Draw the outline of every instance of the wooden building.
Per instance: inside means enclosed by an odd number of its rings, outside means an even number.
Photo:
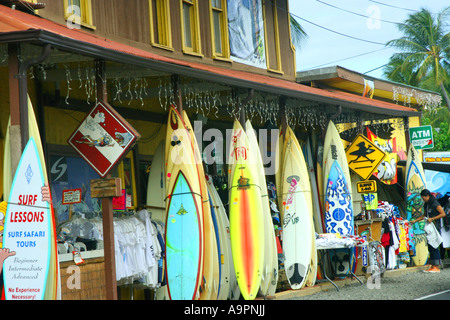
[[[135,210],[146,201],[147,169],[159,143],[165,137],[168,107],[172,105],[185,110],[192,119],[202,121],[203,129],[216,128],[223,132],[232,127],[233,118],[252,119],[255,128],[275,128],[289,124],[295,128],[300,136],[321,136],[329,119],[362,124],[366,121],[396,118],[407,126],[409,117],[419,117],[421,105],[405,104],[406,97],[399,93],[395,101],[383,100],[298,83],[296,70],[301,61],[295,61],[295,47],[291,44],[288,0],[255,1],[205,0],[48,0],[43,4],[33,1],[1,0],[0,6],[0,138],[4,139],[10,118],[12,172],[3,174],[13,174],[28,138],[27,111],[27,94],[38,118],[54,198],[59,199],[61,168],[78,173],[83,180],[84,195],[88,198],[90,174],[83,176],[86,165],[68,144],[67,139],[98,100],[106,101],[140,133],[141,139],[111,174],[121,178],[129,198],[128,209]],[[103,199],[104,258],[95,258],[95,270],[106,277],[101,286],[104,296],[96,289],[95,298],[117,299],[114,263],[114,240],[111,203]],[[55,213],[57,220],[67,219],[65,208],[63,213]]]

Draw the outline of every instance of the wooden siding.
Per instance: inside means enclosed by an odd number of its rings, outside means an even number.
[[[148,0],[92,0],[92,7],[93,23],[95,30],[83,27],[84,30],[109,39],[162,55],[182,60],[199,62],[222,67],[272,76],[295,81],[295,53],[291,46],[289,36],[289,18],[287,12],[287,0],[277,0],[280,42],[280,57],[282,74],[274,73],[267,70],[238,63],[218,60],[212,58],[212,50],[209,9],[208,1],[199,1],[199,5],[201,48],[203,57],[194,56],[182,53],[181,38],[180,0],[170,0],[170,7],[173,51],[157,47],[153,47],[150,43],[150,33],[149,4]],[[65,25],[63,0],[47,0],[45,9],[39,11],[40,16]],[[270,68],[275,69],[277,59],[273,41],[273,13],[266,15],[267,44],[269,55]]]

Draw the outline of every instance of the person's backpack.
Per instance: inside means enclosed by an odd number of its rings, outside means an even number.
[[[438,201],[441,205],[446,215],[443,219],[442,217],[443,226],[447,232],[448,231],[450,230],[450,203],[449,199],[450,197],[450,193],[445,194],[442,198],[438,199]]]

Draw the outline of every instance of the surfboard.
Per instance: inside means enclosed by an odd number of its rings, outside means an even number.
[[[6,132],[5,137],[4,145],[3,162],[3,198],[6,202],[9,197],[9,193],[12,183],[11,161],[10,146],[10,118],[9,118]]]
[[[149,210],[152,214],[152,219],[160,221],[165,223],[165,204],[164,200],[166,195],[165,194],[165,180],[164,175],[165,171],[164,160],[165,142],[163,139],[158,145],[152,160],[148,181],[147,188],[146,204]]]
[[[4,230],[4,248],[8,248],[11,252],[16,252],[15,256],[6,259],[3,266],[5,299],[10,300],[41,300],[46,297],[47,281],[51,270],[52,228],[52,216],[49,203],[42,201],[41,189],[44,184],[44,176],[42,165],[34,139],[30,138],[24,150],[14,177],[9,195]]]
[[[284,262],[287,279],[292,289],[301,289],[306,283],[306,279],[310,270],[313,240],[311,191],[308,173],[304,159],[293,131],[288,126],[286,137],[287,140],[282,171],[283,194],[282,195],[284,209],[283,230],[283,240],[282,245],[285,258]]]
[[[195,166],[199,183],[202,202],[203,235],[204,239],[203,282],[200,298],[202,300],[216,300],[218,295],[218,290],[220,278],[219,271],[219,267],[217,259],[217,244],[212,217],[205,177],[201,156],[193,129],[193,128],[185,111],[183,111],[183,120],[189,135],[195,162]]]
[[[50,253],[51,257],[49,275],[47,278],[48,283],[46,288],[47,288],[44,299],[60,299],[61,297],[60,276],[58,259],[56,247],[56,232],[52,202],[49,205],[52,219],[50,220],[51,226],[51,242]],[[30,99],[28,96],[28,114],[29,136],[35,140],[35,144],[38,151],[38,155],[41,162],[44,179],[44,183],[48,184],[48,177],[45,163],[45,159],[38,126],[33,107]],[[9,131],[10,127],[10,119],[9,119],[5,138],[3,164],[3,196],[5,200],[9,198],[9,194],[12,183],[12,174],[10,148],[10,135]]]
[[[265,174],[262,158],[258,142],[253,128],[250,121],[246,120],[246,130],[245,128],[249,143],[249,154],[256,169],[258,175],[259,187],[261,191],[261,200],[262,204],[265,240],[264,247],[264,267],[261,284],[261,292],[264,297],[269,293],[269,287],[272,282],[277,282],[278,268],[277,257],[274,236],[275,238],[274,228],[271,215],[269,199]]]
[[[420,195],[421,191],[426,188],[426,182],[424,173],[419,154],[412,144],[411,144],[408,151],[406,166],[405,182],[406,190],[406,208],[407,220],[417,219],[419,217],[423,214],[423,201]],[[425,265],[428,255],[428,250],[426,236],[424,229],[425,222],[421,221],[413,224],[412,226],[414,237],[416,254],[412,258],[414,264],[418,266]]]
[[[256,298],[260,285],[263,271],[264,253],[264,231],[263,212],[261,200],[261,192],[258,179],[258,174],[254,167],[249,163],[249,145],[247,136],[236,119],[234,126],[238,129],[234,133],[233,139],[234,143],[233,148],[230,153],[236,160],[234,170],[231,175],[232,179],[229,183],[230,188],[229,195],[230,202],[229,207],[231,246],[235,272],[238,284],[242,295],[245,300],[252,300]]]
[[[324,195],[325,231],[328,233],[338,233],[342,235],[354,235],[354,224],[351,183],[347,161],[344,148],[339,134],[334,124],[330,121],[326,132],[323,157],[324,161],[323,169],[324,185]],[[334,250],[330,256],[335,268],[335,272],[338,277],[345,276],[349,273],[352,263],[353,254],[349,255],[348,251]]]
[[[281,215],[282,201],[282,185],[281,181],[282,171],[283,159],[285,144],[285,136],[283,132],[281,126],[279,129],[279,133],[278,138],[276,143],[275,156],[276,169],[275,174],[275,184],[277,197],[277,201],[278,209],[280,212],[280,219],[282,219]]]
[[[220,300],[232,299],[235,300],[239,298],[240,292],[236,279],[233,263],[231,249],[230,231],[229,220],[221,199],[217,191],[212,178],[210,175],[205,175],[208,188],[214,208],[217,213],[219,224],[219,230],[221,249],[222,277],[221,287],[219,294]]]
[[[220,229],[219,222],[215,207],[214,206],[211,197],[209,197],[209,199],[211,210],[211,216],[213,223],[215,235],[216,244],[217,248],[216,252],[216,256],[218,268],[218,274],[219,276],[217,286],[217,295],[216,299],[220,301],[220,292],[222,289],[223,276],[222,275],[222,258],[220,233]]]
[[[324,186],[325,204],[324,208],[325,216],[325,229],[327,233],[339,233],[343,235],[354,235],[352,198],[351,189],[351,184],[348,166],[344,148],[337,130],[331,120],[327,129],[324,147],[324,163],[323,167],[324,173]]]
[[[166,192],[165,181],[165,140],[162,140],[158,145],[153,156],[150,169],[147,185],[146,206],[151,214],[152,220],[161,221],[159,222],[165,223],[166,219],[165,212],[166,214],[165,205]],[[166,284],[156,289],[156,300],[165,300],[167,296]]]
[[[166,199],[167,197],[165,232],[166,242],[165,266],[167,281],[167,292],[170,300],[193,300],[199,297],[199,288],[203,271],[203,257],[204,247],[201,191],[189,134],[181,117],[177,110],[172,105],[169,114],[166,136],[165,164],[166,168]]]
[[[56,228],[53,205],[51,200],[49,204],[51,216],[50,225],[51,223],[51,250],[49,274],[45,299],[53,300],[54,299],[61,299],[61,294],[60,271],[56,243]],[[48,185],[49,184],[47,170],[45,163],[45,158],[39,128],[33,106],[28,95],[28,114],[29,136],[35,140],[36,145],[42,166],[44,178],[44,183]]]
[[[313,163],[314,163],[312,153],[312,145],[309,139],[308,139],[305,146],[306,150],[306,154],[307,166],[310,179],[311,185],[313,204],[313,211],[314,229],[319,233],[323,233],[324,231],[322,218],[320,200],[318,192],[317,180]]]

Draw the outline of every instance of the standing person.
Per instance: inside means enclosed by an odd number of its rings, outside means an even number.
[[[427,223],[434,223],[439,233],[440,231],[440,219],[445,217],[445,213],[442,207],[436,199],[427,188],[421,191],[421,197],[424,202],[424,214],[415,220],[411,220],[411,224],[423,220],[426,216]],[[429,263],[432,266],[424,272],[439,273],[440,271],[439,267],[440,263],[440,252],[439,247],[435,248],[428,243],[428,249],[430,254]]]

